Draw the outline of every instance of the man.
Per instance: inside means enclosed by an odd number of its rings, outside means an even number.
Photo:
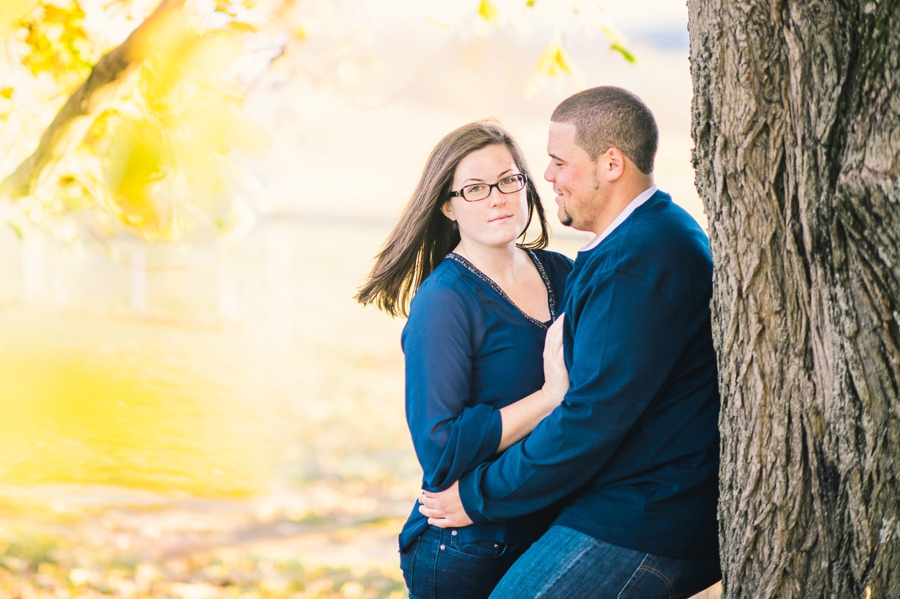
[[[693,219],[655,187],[652,172],[659,134],[652,114],[636,95],[616,87],[599,87],[576,94],[559,105],[551,117],[548,147],[551,160],[544,177],[553,184],[562,224],[597,235],[580,253],[567,283],[563,336],[570,386],[563,403],[526,438],[493,461],[477,467],[444,493],[423,493],[419,510],[440,528],[499,521],[523,515],[563,499],[563,511],[549,531],[518,560],[491,595],[491,599],[614,597],[666,598],[697,593],[720,579],[716,522],[719,401],[710,320],[712,267],[707,237]]]

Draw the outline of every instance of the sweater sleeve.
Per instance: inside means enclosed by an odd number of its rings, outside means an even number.
[[[578,300],[570,303],[564,334],[566,362],[570,370],[570,387],[562,404],[535,428],[531,435],[509,449],[494,462],[480,466],[460,480],[460,495],[467,514],[477,523],[500,521],[527,514],[548,505],[580,488],[603,467],[635,425],[662,387],[684,347],[684,332],[668,301],[659,294],[652,282],[628,274],[613,273],[593,279],[590,288],[578,290]]]
[[[450,289],[428,285],[420,288],[411,307],[410,316],[402,336],[406,376],[406,415],[416,453],[423,470],[423,488],[430,491],[444,490],[455,482],[466,472],[492,457],[498,449],[502,431],[500,412],[487,405],[470,405],[473,357],[478,343],[479,316],[475,306],[468,306],[462,296]]]

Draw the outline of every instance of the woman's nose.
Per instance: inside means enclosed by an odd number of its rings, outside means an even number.
[[[488,198],[490,205],[499,205],[506,202],[506,195],[500,192],[499,188],[494,187],[490,190],[490,194]]]

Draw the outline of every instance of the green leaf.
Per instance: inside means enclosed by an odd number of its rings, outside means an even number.
[[[613,43],[610,48],[613,51],[620,53],[627,62],[632,63],[636,63],[637,59],[635,55],[621,45],[617,43]]]
[[[17,237],[19,241],[23,241],[24,237],[23,231],[20,226],[16,224],[11,221],[6,222],[13,231]]]

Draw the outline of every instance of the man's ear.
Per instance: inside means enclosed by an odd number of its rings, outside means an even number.
[[[626,166],[626,157],[617,147],[610,147],[605,153],[601,155],[600,159],[605,167],[607,181],[613,182],[617,180],[624,174]]]
[[[456,220],[455,215],[454,216],[451,202],[448,200],[442,204],[441,209],[442,212],[449,220],[454,221]]]

